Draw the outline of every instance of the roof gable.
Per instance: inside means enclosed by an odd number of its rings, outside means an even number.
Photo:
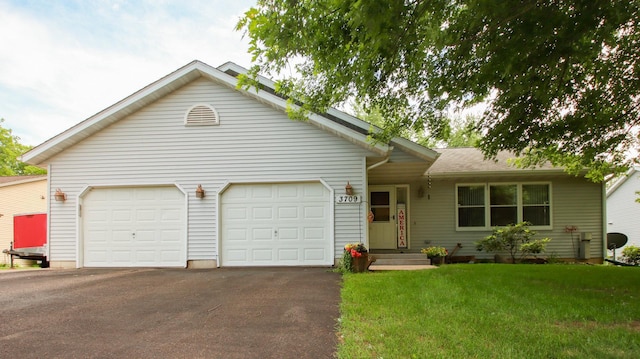
[[[180,88],[200,78],[205,78],[235,90],[282,111],[286,111],[288,105],[287,101],[267,91],[257,91],[253,89],[239,89],[236,75],[245,69],[232,63],[227,63],[216,69],[200,61],[194,61],[162,78],[50,139],[32,149],[21,157],[22,161],[36,165],[41,164],[53,156],[76,144],[112,124]],[[393,148],[383,143],[371,143],[368,139],[366,132],[357,130],[364,128],[368,129],[369,124],[332,108],[327,115],[312,114],[308,117],[310,123],[332,134],[358,145],[379,155],[387,155]],[[394,138],[393,145],[403,146],[412,151],[419,157],[431,162],[437,157],[437,153],[406,140]],[[351,125],[349,126],[331,119],[332,115]],[[268,79],[260,79],[265,81],[265,85],[274,85]]]

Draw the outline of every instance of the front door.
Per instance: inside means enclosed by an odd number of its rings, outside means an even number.
[[[369,191],[369,197],[370,209],[374,216],[373,220],[369,225],[369,246],[373,249],[397,249],[396,205],[396,190],[395,186],[370,186]]]

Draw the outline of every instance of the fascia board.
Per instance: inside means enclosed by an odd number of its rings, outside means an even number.
[[[445,178],[456,177],[460,178],[465,177],[482,177],[505,176],[519,176],[542,175],[563,175],[571,176],[561,169],[540,169],[520,170],[516,169],[512,171],[477,171],[455,172],[437,172],[435,173],[427,171],[424,176],[428,176],[432,178]]]

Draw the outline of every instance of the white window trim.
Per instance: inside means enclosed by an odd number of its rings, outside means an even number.
[[[455,188],[455,225],[456,231],[464,232],[465,231],[485,231],[490,230],[494,227],[490,225],[491,221],[490,215],[491,211],[490,196],[490,186],[509,185],[517,185],[517,221],[522,222],[523,214],[522,185],[547,185],[549,190],[549,225],[543,226],[537,226],[533,225],[529,227],[534,230],[553,230],[553,194],[552,183],[547,181],[538,181],[536,182],[499,182],[477,183],[456,183]],[[469,187],[471,186],[480,186],[484,187],[485,227],[460,227],[459,222],[458,187]]]

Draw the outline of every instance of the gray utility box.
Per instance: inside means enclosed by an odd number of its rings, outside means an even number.
[[[580,234],[579,255],[579,259],[589,259],[591,258],[590,253],[590,244],[592,237],[592,233],[586,232],[581,232]]]

